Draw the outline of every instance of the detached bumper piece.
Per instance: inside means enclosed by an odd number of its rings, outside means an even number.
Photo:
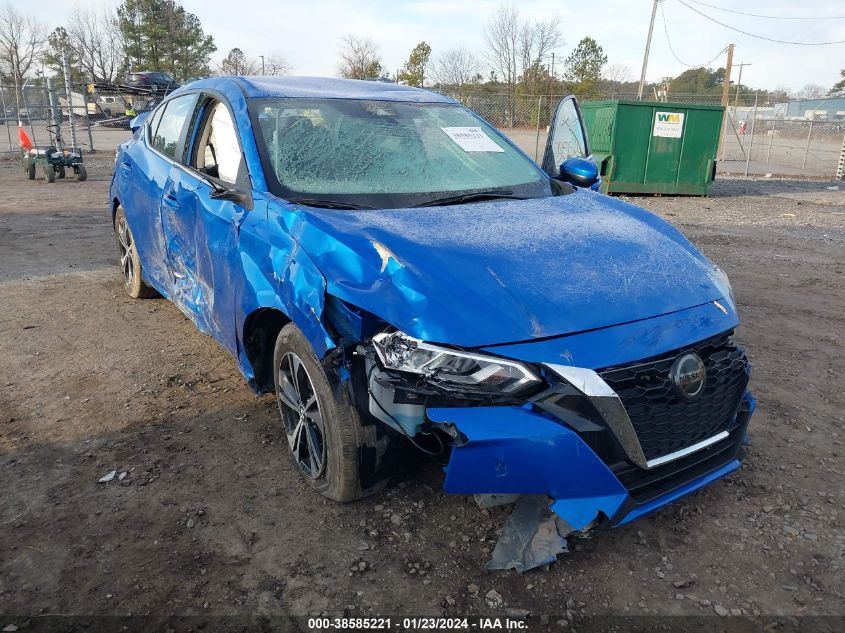
[[[453,426],[466,442],[454,445],[446,471],[445,491],[452,493],[546,495],[556,517],[560,536],[590,536],[603,529],[627,523],[656,510],[738,469],[747,427],[754,408],[754,399],[746,389],[751,368],[743,352],[728,336],[722,336],[644,362],[598,371],[548,365],[549,375],[561,380],[524,406],[427,409],[427,418],[436,424]],[[699,355],[706,369],[707,381],[697,398],[688,400],[674,388],[669,374],[675,359],[690,352]],[[511,567],[521,571],[530,567],[530,561],[548,559],[530,552],[520,557],[501,552],[497,561],[519,559]]]

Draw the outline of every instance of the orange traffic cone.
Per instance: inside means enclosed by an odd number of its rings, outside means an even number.
[[[21,122],[19,122],[19,140],[21,148],[27,151],[33,149],[33,144],[23,127]]]

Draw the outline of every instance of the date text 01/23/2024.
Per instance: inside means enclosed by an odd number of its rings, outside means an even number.
[[[406,617],[400,618],[378,617],[369,618],[308,618],[308,629],[312,631],[331,630],[443,630],[451,629],[458,630],[522,630],[527,628],[527,624],[524,620],[509,618],[487,617],[465,618]]]

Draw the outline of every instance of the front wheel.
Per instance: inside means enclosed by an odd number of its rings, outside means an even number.
[[[118,206],[114,220],[114,226],[121,269],[124,279],[124,286],[128,294],[133,298],[147,298],[156,296],[156,292],[142,280],[142,267],[132,232],[129,226],[122,206]]]
[[[47,183],[53,183],[55,180],[55,175],[56,177],[54,166],[51,164],[44,164],[44,178]]]
[[[341,388],[333,392],[328,376],[302,332],[292,323],[283,327],[276,341],[274,352],[274,377],[277,401],[292,462],[311,487],[324,496],[338,502],[347,502],[362,498],[383,488],[389,476],[388,459],[392,455],[394,442],[392,434],[386,429],[373,423],[363,424],[357,410],[350,401],[347,389]]]
[[[87,179],[87,170],[83,164],[78,164],[76,170],[76,180],[81,183]]]

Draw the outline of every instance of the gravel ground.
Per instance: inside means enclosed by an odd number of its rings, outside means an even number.
[[[731,276],[744,323],[738,333],[754,364],[752,387],[759,401],[743,470],[649,517],[591,540],[580,540],[550,568],[519,574],[483,570],[509,509],[480,510],[471,498],[441,494],[442,473],[431,464],[412,470],[375,497],[343,506],[319,498],[291,470],[272,397],[254,397],[238,373],[235,362],[164,300],[133,301],[123,293],[105,202],[111,166],[106,156],[89,160],[90,181],[27,182],[18,163],[0,161],[0,185],[7,194],[0,203],[0,490],[0,613],[38,617],[46,614],[313,615],[526,615],[532,627],[576,628],[583,618],[599,615],[704,615],[825,616],[842,631],[845,533],[842,528],[845,343],[845,191],[828,191],[834,183],[767,180],[720,180],[709,198],[653,197],[634,200],[673,222]],[[107,484],[97,480],[114,469],[120,474]]]

